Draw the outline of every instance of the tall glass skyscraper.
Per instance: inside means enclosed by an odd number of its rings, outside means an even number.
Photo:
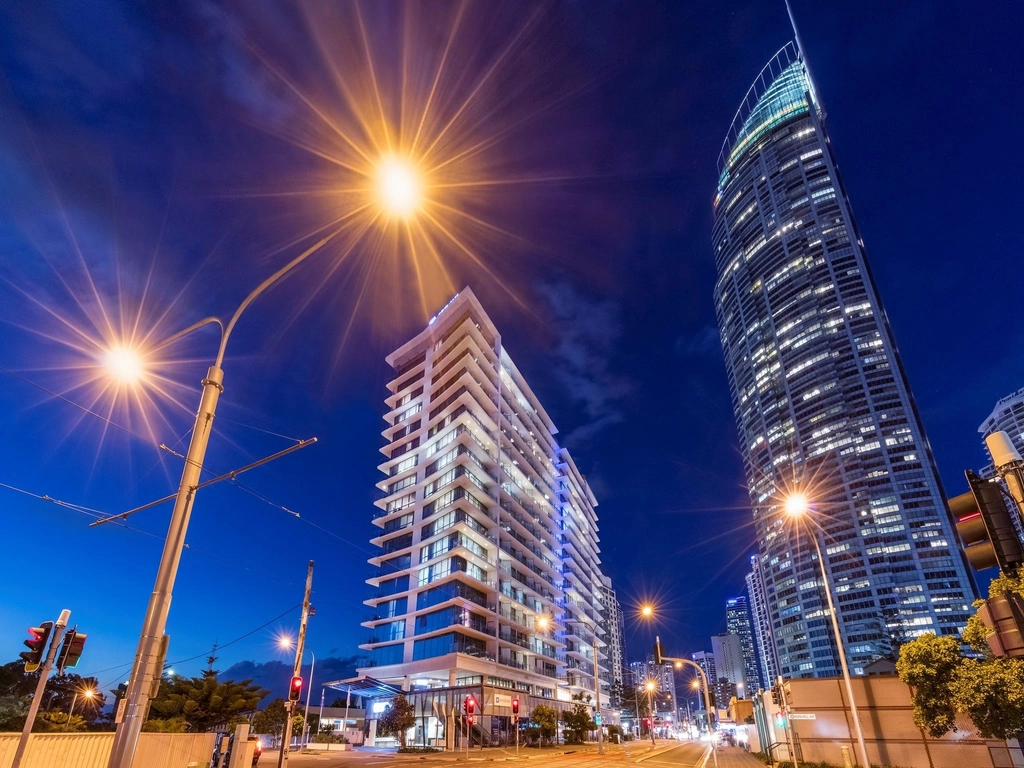
[[[925,632],[955,636],[966,623],[974,587],[956,543],[936,470],[867,261],[805,64],[795,44],[787,44],[770,60],[749,89],[729,129],[719,161],[720,182],[715,199],[714,245],[717,269],[715,304],[760,550],[759,560],[780,674],[787,676],[832,676],[840,671],[808,528],[798,531],[782,514],[785,495],[798,489],[807,495],[835,594],[842,634],[851,667],[858,674],[869,661],[892,653],[895,645]]]

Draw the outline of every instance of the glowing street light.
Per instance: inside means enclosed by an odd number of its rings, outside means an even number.
[[[862,765],[870,765],[856,704],[844,648],[825,563],[815,531],[809,528],[808,532],[815,548],[819,565],[841,668],[856,734],[859,752],[859,760]],[[803,493],[792,493],[784,501],[785,513],[799,523],[805,520],[810,510],[810,502]]]
[[[137,383],[143,377],[145,372],[142,358],[137,351],[127,346],[117,345],[107,350],[102,357],[102,364],[109,376],[119,383],[128,385]]]
[[[537,618],[537,626],[543,630],[548,628],[549,622],[548,618],[545,616],[541,616]]]
[[[806,496],[801,493],[793,493],[786,498],[784,505],[786,513],[791,517],[797,518],[809,511],[809,502]]]
[[[644,618],[649,618],[653,617],[654,609],[652,605],[648,603],[641,605],[640,611],[640,615]]]
[[[691,683],[691,688],[695,690],[699,690],[701,686],[700,682],[698,679],[694,679]]]
[[[422,200],[423,183],[419,171],[413,163],[406,159],[391,155],[383,158],[376,167],[376,192],[378,205],[388,217],[408,219],[418,210]]]

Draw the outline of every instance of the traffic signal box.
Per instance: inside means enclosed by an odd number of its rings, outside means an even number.
[[[475,721],[475,715],[476,701],[473,696],[467,696],[464,702],[464,704],[467,722],[469,725],[473,725]]]
[[[28,647],[28,651],[20,653],[20,658],[25,661],[25,672],[34,672],[39,668],[46,651],[46,647],[54,626],[53,622],[44,622],[40,627],[30,627],[28,631],[30,638],[24,641],[24,645]]]
[[[997,566],[1004,575],[1016,576],[1024,563],[1024,550],[1018,537],[999,482],[982,480],[969,469],[966,473],[970,491],[949,500],[949,508],[956,521],[957,532],[967,559],[974,569],[981,570]],[[977,614],[992,632],[987,640],[995,656],[1024,657],[1024,599],[1019,595],[1012,592],[987,599]]]
[[[514,697],[512,700],[512,707],[513,719],[518,722],[519,718],[520,705],[520,701],[518,697]]]
[[[78,664],[83,652],[87,637],[85,633],[78,632],[76,628],[66,631],[57,659],[57,669],[59,674],[62,674],[66,668],[75,668]]]
[[[996,566],[1006,575],[1014,575],[1024,562],[1024,550],[1014,528],[1013,521],[1002,494],[1002,489],[998,483],[981,479],[968,469],[966,475],[971,490],[949,500],[949,508],[956,521],[956,528],[968,561],[975,570],[982,570]]]
[[[301,692],[303,685],[303,679],[299,676],[293,676],[290,683],[288,700],[294,702],[299,701]]]

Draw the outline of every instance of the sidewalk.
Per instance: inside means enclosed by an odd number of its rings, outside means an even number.
[[[738,747],[720,747],[718,750],[718,764],[719,768],[764,768],[764,764],[744,750]],[[707,762],[708,768],[713,768],[714,764],[713,758],[709,758]]]

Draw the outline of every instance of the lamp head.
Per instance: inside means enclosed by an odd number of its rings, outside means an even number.
[[[649,618],[653,616],[653,605],[649,604],[642,605],[640,610],[641,616],[645,618]]]
[[[387,217],[407,219],[414,215],[419,208],[422,200],[422,179],[415,165],[406,159],[391,154],[382,158],[376,168],[376,190],[377,201],[381,209]]]
[[[798,517],[808,512],[809,508],[809,502],[806,496],[801,493],[793,493],[786,498],[785,503],[785,512],[791,517]]]
[[[124,345],[114,345],[104,353],[102,359],[102,364],[109,376],[119,383],[129,385],[138,382],[144,374],[144,368],[142,358],[136,350]]]

